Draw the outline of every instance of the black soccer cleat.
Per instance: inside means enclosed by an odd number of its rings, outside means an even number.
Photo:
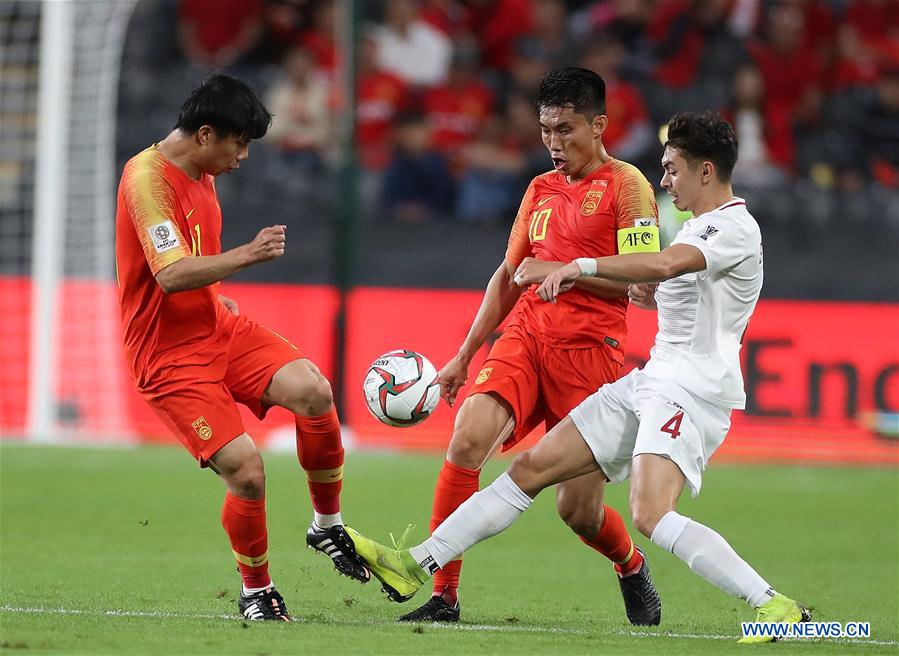
[[[291,621],[284,600],[274,587],[270,587],[262,591],[249,595],[241,594],[238,603],[239,610],[243,616],[250,620],[257,621],[271,620],[276,621]]]
[[[637,549],[644,559],[640,571],[625,577],[619,577],[619,583],[624,602],[627,617],[631,624],[637,626],[652,626],[659,625],[661,620],[661,601],[657,591],[650,577],[648,562],[641,549]]]
[[[397,622],[431,622],[452,623],[459,622],[460,616],[460,605],[458,601],[452,607],[447,603],[441,595],[433,595],[425,604],[413,611],[398,618]]]
[[[366,584],[371,578],[370,572],[362,560],[356,553],[354,545],[343,526],[339,525],[324,529],[320,528],[313,522],[307,530],[306,539],[307,545],[311,548],[330,557],[338,573]]]

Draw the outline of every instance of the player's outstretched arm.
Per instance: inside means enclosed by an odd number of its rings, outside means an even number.
[[[701,271],[706,268],[705,258],[697,247],[686,244],[675,244],[658,253],[637,253],[592,259],[584,258],[571,262],[549,275],[536,292],[544,300],[554,302],[559,293],[570,287],[572,282],[582,277],[595,277],[627,283],[646,283],[661,282],[688,273]]]
[[[468,367],[474,355],[510,312],[523,291],[514,281],[515,267],[510,261],[504,260],[490,279],[481,304],[467,336],[459,350],[458,354],[448,362],[444,366],[438,373],[440,384],[441,396],[448,405],[453,406],[458,392],[467,380]]]
[[[574,287],[581,289],[601,298],[625,298],[628,294],[628,286],[624,283],[596,278],[579,278],[574,283]]]
[[[286,239],[286,225],[277,225],[262,229],[251,242],[217,255],[185,257],[164,268],[157,273],[156,280],[165,293],[173,293],[195,289],[209,285],[224,279],[250,265],[274,259],[284,254]]]

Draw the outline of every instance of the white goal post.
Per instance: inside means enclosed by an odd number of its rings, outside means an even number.
[[[0,395],[18,394],[17,386],[27,390],[23,422],[6,406],[0,418],[0,433],[23,433],[33,441],[103,439],[128,433],[127,410],[121,380],[124,373],[116,295],[114,249],[115,192],[118,175],[115,157],[116,113],[120,63],[126,31],[135,0],[4,0],[0,20],[3,28],[0,55],[0,89],[3,123],[0,189],[16,192],[1,205],[0,240],[4,240],[4,261],[0,267],[0,305],[5,327],[0,329],[0,377]]]

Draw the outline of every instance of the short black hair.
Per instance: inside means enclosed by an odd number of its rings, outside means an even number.
[[[703,113],[680,113],[672,117],[668,125],[667,139],[665,146],[678,150],[692,167],[700,161],[710,161],[715,165],[718,179],[722,182],[729,182],[738,156],[738,141],[731,124],[716,114],[707,112]]]
[[[234,136],[249,140],[260,138],[265,135],[272,121],[272,116],[249,86],[243,82],[225,74],[212,74],[207,77],[200,86],[193,91],[181,107],[175,128],[194,134],[202,125],[211,125],[219,138]]]
[[[552,70],[542,78],[535,101],[535,108],[538,114],[545,107],[571,107],[575,112],[584,115],[590,122],[596,115],[605,113],[605,83],[601,76],[590,70],[578,67],[566,67]]]

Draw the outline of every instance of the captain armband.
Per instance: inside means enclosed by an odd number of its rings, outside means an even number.
[[[660,252],[659,228],[654,225],[646,225],[629,228],[619,229],[617,233],[618,250],[619,254]]]

